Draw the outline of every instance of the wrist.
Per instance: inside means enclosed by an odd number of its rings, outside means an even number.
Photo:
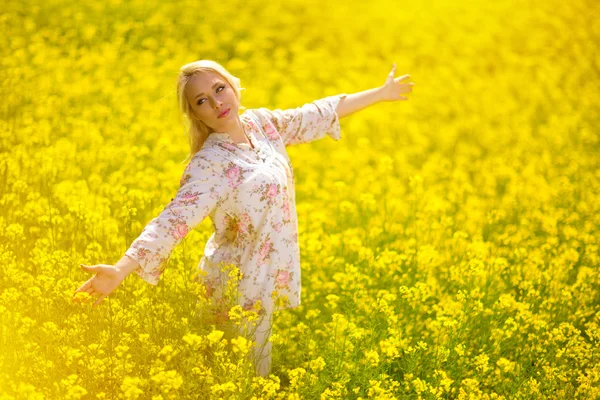
[[[140,264],[136,261],[130,257],[125,255],[115,264],[115,268],[124,278],[139,268],[140,268]]]
[[[376,88],[376,93],[377,93],[376,97],[376,101],[379,102],[383,102],[387,100],[385,94],[386,90],[385,86],[381,86]]]

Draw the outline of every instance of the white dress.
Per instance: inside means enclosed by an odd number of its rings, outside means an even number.
[[[300,257],[293,168],[285,146],[315,141],[327,135],[338,141],[341,137],[339,118],[335,111],[345,93],[316,100],[297,108],[269,110],[265,108],[247,109],[240,117],[254,148],[248,144],[235,144],[227,133],[211,133],[201,149],[193,157],[185,168],[176,197],[164,209],[159,216],[151,220],[125,254],[138,262],[141,266],[135,272],[143,279],[152,284],[157,284],[166,266],[172,250],[188,233],[208,216],[212,221],[215,231],[207,242],[198,268],[208,272],[206,283],[210,296],[221,296],[218,283],[223,279],[220,270],[221,263],[233,264],[239,268],[243,275],[239,283],[240,305],[248,310],[260,299],[266,311],[275,311],[272,295],[274,290],[289,300],[283,308],[294,308],[300,305],[301,279]]]

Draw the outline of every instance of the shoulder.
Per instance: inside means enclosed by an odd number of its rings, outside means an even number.
[[[264,125],[272,120],[272,112],[269,108],[261,107],[259,108],[249,109],[245,110],[242,116],[250,120],[257,120]]]
[[[206,182],[204,183],[212,182],[216,182],[220,181],[223,175],[223,165],[216,159],[209,157],[204,153],[200,154],[199,152],[194,155],[185,168],[180,179],[180,186],[183,186],[191,182]]]
[[[220,154],[209,148],[202,148],[192,156],[192,157],[185,168],[184,175],[187,174],[195,175],[218,174],[222,171],[227,161]]]
[[[266,107],[257,108],[248,110],[244,112],[245,117],[254,122],[259,124],[266,133],[271,136],[271,132],[276,131],[281,124],[281,119],[282,115],[280,114],[281,110],[279,109],[272,110]],[[271,137],[271,139],[275,139],[276,137]]]

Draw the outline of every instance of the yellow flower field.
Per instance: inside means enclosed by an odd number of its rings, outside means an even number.
[[[5,2],[1,7],[0,206],[0,399],[600,399],[600,6],[593,0],[533,0],[400,2],[286,1],[32,1]],[[408,101],[379,103],[341,120],[342,140],[325,139],[287,148],[295,168],[302,265],[302,305],[276,314],[273,330],[273,367],[270,377],[257,377],[247,358],[252,342],[216,328],[210,305],[201,300],[205,289],[191,278],[213,228],[207,218],[174,250],[163,280],[155,287],[133,276],[96,308],[71,302],[73,291],[89,277],[78,265],[114,264],[148,223],[176,193],[189,147],[176,105],[175,79],[181,65],[200,59],[215,59],[242,80],[244,107],[290,108],[330,95],[357,92],[382,85],[393,62],[417,84]],[[243,315],[240,307],[229,310],[234,322]]]

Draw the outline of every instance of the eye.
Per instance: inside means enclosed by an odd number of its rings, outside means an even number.
[[[224,89],[225,87],[225,85],[223,85],[219,86],[216,90],[217,90],[217,93],[219,93],[218,89]],[[204,99],[205,98],[202,98],[198,100],[197,105],[200,105],[204,103],[204,102],[200,101]]]

